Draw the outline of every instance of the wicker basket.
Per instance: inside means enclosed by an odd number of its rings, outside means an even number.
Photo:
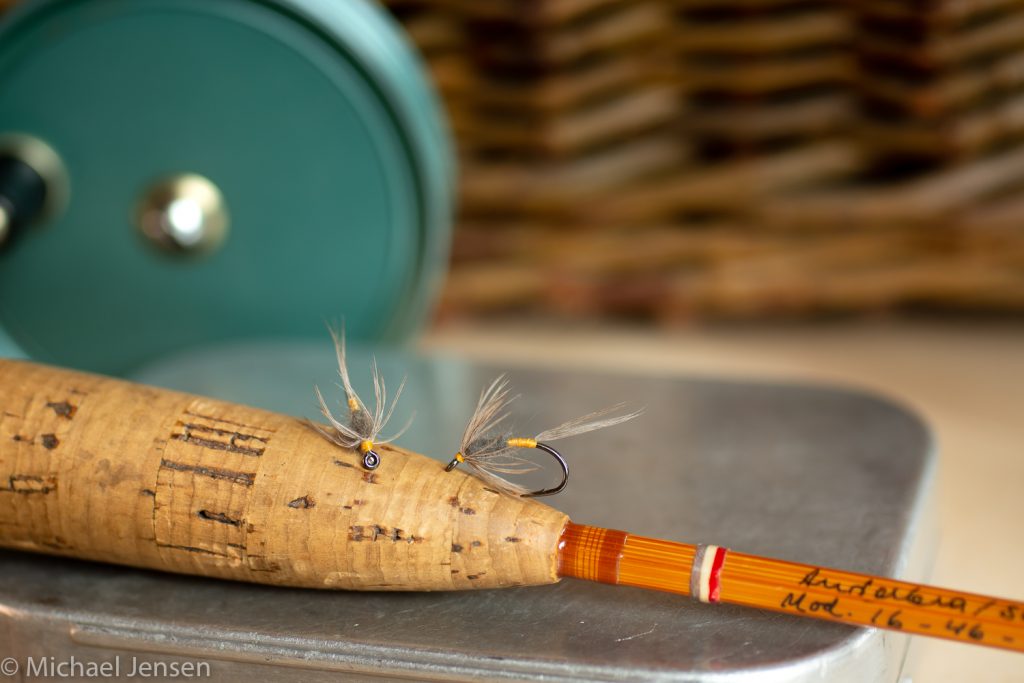
[[[463,33],[466,49],[457,55],[478,83],[448,98],[463,149],[463,210],[444,310],[453,315],[511,311],[543,311],[590,316],[625,315],[672,321],[695,318],[788,316],[890,310],[910,305],[942,309],[1024,311],[1024,203],[1012,197],[1024,181],[1024,8],[1013,0],[682,0],[663,2],[606,0],[419,0],[420,10],[448,18]]]

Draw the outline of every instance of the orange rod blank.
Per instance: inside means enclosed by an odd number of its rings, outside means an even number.
[[[559,543],[559,575],[688,595],[705,602],[724,602],[863,626],[870,626],[1024,652],[1024,603],[862,574],[743,554],[715,546],[699,546],[652,539],[603,528],[568,523]]]

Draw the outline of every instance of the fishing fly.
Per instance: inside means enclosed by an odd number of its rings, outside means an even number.
[[[519,396],[511,395],[505,375],[500,375],[481,394],[474,412],[463,435],[459,450],[445,469],[449,472],[462,463],[466,463],[475,474],[499,490],[521,497],[537,497],[555,494],[563,490],[568,482],[568,466],[562,454],[546,442],[553,441],[616,425],[637,417],[641,411],[611,417],[607,416],[622,409],[624,404],[618,404],[569,421],[531,437],[516,437],[511,431],[503,430],[501,425],[509,416],[508,405]],[[524,474],[539,468],[534,462],[518,454],[519,449],[535,449],[543,451],[555,459],[562,471],[562,478],[558,485],[551,488],[532,491],[502,476]]]
[[[372,372],[375,400],[372,414],[352,387],[347,367],[344,331],[339,333],[329,329],[335,348],[341,384],[346,396],[346,405],[349,415],[347,424],[334,417],[318,387],[314,388],[322,414],[331,424],[330,430],[314,422],[313,427],[328,439],[339,446],[358,450],[362,455],[362,465],[370,471],[380,466],[381,459],[376,447],[389,443],[400,437],[411,426],[412,418],[394,435],[386,439],[378,437],[390,420],[406,383],[404,377],[389,406],[385,382],[374,358]]]

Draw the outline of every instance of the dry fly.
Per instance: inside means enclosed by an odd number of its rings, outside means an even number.
[[[344,332],[337,333],[332,328],[330,331],[335,347],[341,384],[346,396],[346,405],[349,416],[347,425],[333,416],[317,386],[315,390],[322,414],[330,422],[330,429],[316,423],[312,426],[336,445],[357,450],[363,455],[363,466],[369,470],[377,469],[381,461],[375,447],[395,441],[411,426],[412,418],[394,435],[385,439],[378,437],[391,418],[406,382],[404,377],[389,405],[385,383],[374,358],[372,373],[375,398],[374,410],[372,414],[352,387],[346,363],[346,350]]]
[[[459,450],[445,469],[450,472],[461,463],[466,463],[476,475],[493,486],[510,494],[525,497],[536,497],[554,494],[564,489],[568,480],[568,466],[561,454],[546,442],[557,440],[619,424],[637,417],[641,411],[610,417],[606,417],[622,409],[624,404],[620,404],[588,414],[542,432],[531,438],[517,437],[509,430],[504,430],[502,423],[509,417],[508,406],[518,396],[510,396],[507,379],[501,374],[481,394],[474,412],[465,430]],[[556,487],[529,492],[525,487],[508,480],[503,475],[517,475],[536,470],[539,466],[516,453],[520,449],[539,449],[551,455],[562,469],[562,480]]]

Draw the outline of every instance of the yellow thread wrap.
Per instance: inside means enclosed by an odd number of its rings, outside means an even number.
[[[372,450],[374,445],[372,441],[368,440],[362,440],[359,445],[359,450],[362,454],[366,454],[368,451]]]
[[[537,443],[535,439],[529,438],[520,438],[511,438],[507,440],[507,446],[514,448],[536,448]]]
[[[460,463],[466,462],[464,456],[461,452],[457,452],[454,457],[457,462]]]
[[[350,397],[348,400],[348,406],[350,410],[354,412],[359,410],[360,406],[358,400],[354,397]]]

